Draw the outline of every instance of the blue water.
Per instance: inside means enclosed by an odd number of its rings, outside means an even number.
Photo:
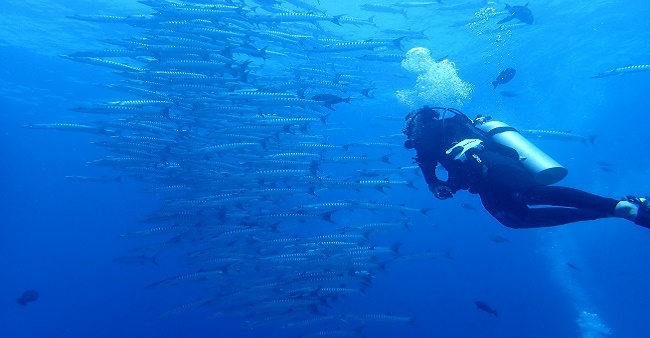
[[[126,15],[148,13],[148,8],[130,0],[96,1],[4,0],[0,6],[0,97],[2,164],[0,204],[0,262],[2,269],[0,296],[0,337],[292,337],[307,332],[287,331],[268,325],[248,329],[242,315],[215,317],[209,310],[195,309],[162,318],[162,313],[203,296],[209,284],[198,282],[148,290],[146,286],[169,277],[192,272],[179,257],[192,248],[176,248],[157,255],[158,264],[115,264],[113,260],[156,240],[119,238],[121,234],[144,229],[139,221],[154,211],[161,202],[157,196],[142,192],[152,185],[138,182],[113,169],[85,164],[109,154],[91,143],[98,136],[54,130],[32,130],[20,127],[30,123],[90,123],[107,117],[75,113],[67,109],[99,102],[134,98],[90,84],[118,82],[119,78],[107,69],[64,60],[56,55],[103,48],[98,39],[110,37],[121,38],[137,35],[141,30],[121,25],[86,23],[65,18],[74,14]],[[336,311],[414,316],[416,323],[370,322],[361,326],[365,337],[646,337],[650,329],[650,297],[647,291],[650,232],[624,220],[608,219],[547,229],[515,230],[502,226],[480,207],[479,197],[463,192],[444,202],[430,196],[421,176],[415,182],[419,190],[396,186],[385,192],[333,190],[330,198],[388,202],[420,208],[434,207],[426,216],[414,215],[412,231],[396,231],[372,239],[384,246],[399,241],[405,253],[429,251],[440,253],[437,259],[389,262],[386,273],[377,273],[365,296],[352,295],[333,304]],[[529,2],[536,19],[534,25],[503,31],[496,30],[499,15],[473,27],[450,27],[455,23],[480,18],[476,13],[481,7],[503,11],[504,3],[480,6],[470,10],[410,9],[407,16],[377,12],[374,20],[380,29],[323,23],[323,29],[344,33],[347,40],[371,39],[381,28],[424,30],[429,39],[405,42],[404,51],[420,46],[430,49],[434,57],[446,56],[455,63],[459,77],[473,86],[472,96],[459,107],[469,115],[487,114],[524,129],[551,129],[596,137],[594,144],[541,140],[536,143],[571,171],[562,184],[617,198],[630,194],[642,196],[650,192],[647,121],[650,72],[594,79],[589,77],[612,68],[650,64],[650,37],[646,25],[650,4],[638,1],[553,1]],[[332,128],[347,128],[345,132],[335,132],[327,141],[337,145],[400,132],[408,108],[397,100],[393,91],[414,86],[414,76],[393,63],[376,80],[375,97],[339,104],[327,121]],[[374,14],[358,9],[365,1],[309,2],[333,15],[344,14],[365,19]],[[520,94],[516,98],[501,97],[489,84],[504,67],[517,68],[517,76],[502,88]],[[65,175],[126,177],[121,184],[70,181]],[[402,149],[390,155],[395,167],[410,165],[413,153]],[[31,288],[40,293],[38,301],[22,307],[14,300]],[[359,216],[378,221],[394,221],[400,214],[384,212]],[[476,309],[474,301],[482,300],[499,311],[498,318]],[[344,176],[360,168],[335,167],[332,173]],[[333,326],[311,328],[313,332],[348,327],[343,321]],[[599,161],[615,164],[615,172],[602,171]],[[339,225],[319,224],[315,230],[326,232]],[[507,244],[490,241],[490,236],[508,237]],[[445,5],[465,4],[469,1],[446,0]],[[477,210],[461,207],[464,202]]]

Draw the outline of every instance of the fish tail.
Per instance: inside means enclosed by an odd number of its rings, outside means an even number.
[[[588,140],[589,144],[592,144],[593,145],[595,140],[597,136],[595,135],[590,135],[589,137],[588,135]]]
[[[492,83],[493,87],[493,89],[496,89],[498,85],[498,82],[497,81],[493,81]]]
[[[417,323],[415,319],[415,317],[410,317],[408,321],[408,324],[413,327],[417,327]]]
[[[308,189],[308,193],[309,195],[318,196],[316,193],[316,188],[314,187],[309,187]]]
[[[318,177],[319,163],[318,161],[314,160],[310,165],[310,166],[309,170],[312,175],[317,178]]]
[[[321,216],[322,219],[328,222],[336,224],[336,223],[331,217],[334,212],[335,211],[330,211],[323,213]]]
[[[399,249],[402,244],[402,243],[398,241],[399,242],[394,243],[390,248],[391,252],[395,255],[400,255]]]
[[[410,221],[411,220],[407,218],[402,221],[402,224],[403,228],[409,231],[411,230],[411,225],[412,225]]]
[[[404,36],[397,38],[392,41],[393,45],[397,48],[401,50],[402,50],[402,42],[406,37],[407,36]]]
[[[332,115],[330,114],[326,114],[320,117],[319,118],[321,122],[322,123],[326,125],[327,123],[327,118]]]
[[[344,16],[345,15],[337,15],[332,18],[331,22],[335,23],[337,25],[341,26],[340,19],[340,18]]]
[[[419,210],[419,213],[424,216],[426,216],[427,213],[431,210],[433,210],[433,208],[423,208]]]
[[[279,221],[274,223],[270,225],[269,226],[269,231],[275,233],[280,233],[280,230],[279,232],[278,227],[281,222],[282,221]]]

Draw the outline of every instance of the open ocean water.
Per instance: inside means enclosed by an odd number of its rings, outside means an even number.
[[[521,129],[569,132],[572,140],[544,138],[532,140],[570,171],[561,184],[616,198],[650,195],[648,103],[649,71],[595,78],[598,73],[629,66],[650,67],[649,2],[623,0],[507,2],[532,11],[534,23],[498,22],[509,15],[504,1],[448,0],[430,2],[299,0],[169,0],[25,1],[0,1],[0,144],[2,148],[0,234],[0,337],[647,337],[649,331],[650,231],[618,218],[544,229],[516,230],[503,227],[483,209],[478,196],[463,192],[446,201],[435,200],[411,159],[415,152],[403,148],[403,116],[423,104],[457,107],[471,117],[486,114]],[[517,69],[514,79],[493,89],[491,83],[504,68]],[[499,316],[476,308],[477,300],[489,305]]]

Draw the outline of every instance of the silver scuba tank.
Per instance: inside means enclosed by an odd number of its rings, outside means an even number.
[[[521,162],[528,172],[531,173],[537,183],[547,185],[556,183],[563,179],[568,173],[568,170],[561,165],[525,138],[514,128],[502,122],[490,120],[491,121],[477,121],[476,127],[487,134],[493,141],[516,150],[519,155]]]

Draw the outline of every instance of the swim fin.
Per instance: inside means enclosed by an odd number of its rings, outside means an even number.
[[[648,228],[650,228],[650,198],[639,198],[631,196],[627,196],[627,200],[631,203],[635,204],[638,208],[636,217],[634,221],[635,224]]]

